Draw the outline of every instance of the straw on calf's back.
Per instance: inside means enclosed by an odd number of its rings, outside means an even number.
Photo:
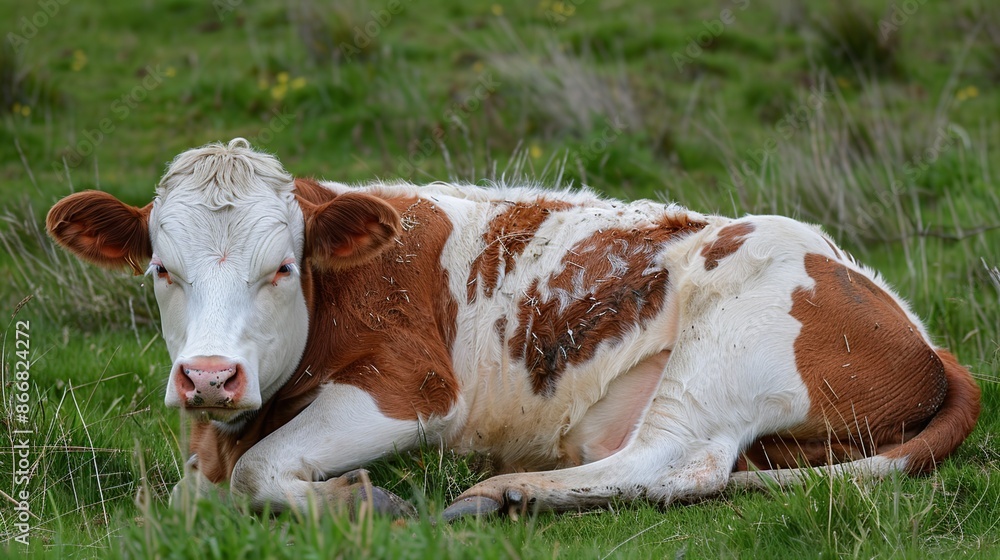
[[[311,494],[349,500],[356,477],[331,478],[427,438],[457,450],[491,453],[508,473],[472,487],[447,515],[535,504],[557,510],[600,506],[613,498],[642,498],[662,502],[717,492],[733,481],[750,481],[732,470],[783,468],[784,478],[830,461],[877,477],[896,470],[924,471],[953,451],[973,428],[978,412],[978,387],[949,353],[935,349],[918,318],[876,275],[858,265],[817,228],[776,216],[751,216],[734,220],[647,201],[621,203],[586,192],[503,186],[343,184],[291,178],[276,160],[238,141],[186,151],[169,167],[152,205],[135,209],[99,192],[76,193],[54,206],[47,219],[56,241],[86,260],[110,267],[150,265],[172,361],[166,402],[194,414],[190,479],[225,480],[260,506],[303,506]]]

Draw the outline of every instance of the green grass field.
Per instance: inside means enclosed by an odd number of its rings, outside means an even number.
[[[668,558],[1000,557],[1000,389],[1000,279],[988,271],[1000,263],[1000,10],[992,0],[806,2],[793,0],[720,0],[712,3],[579,0],[499,4],[460,1],[180,0],[116,3],[0,0],[0,245],[0,307],[3,311],[2,451],[0,458],[0,556],[74,558],[357,558]],[[934,475],[865,484],[822,476],[788,492],[732,493],[699,503],[668,506],[623,504],[608,511],[432,524],[451,498],[484,476],[475,457],[454,457],[431,448],[372,467],[375,482],[415,501],[423,515],[407,522],[321,511],[260,517],[211,500],[180,512],[167,508],[166,497],[181,473],[185,434],[178,413],[162,406],[168,361],[148,280],[81,265],[47,241],[39,224],[50,205],[69,192],[98,187],[136,205],[148,202],[167,161],[186,148],[243,135],[278,156],[293,174],[339,180],[538,180],[554,186],[587,184],[611,197],[673,200],[698,211],[727,214],[779,213],[820,224],[860,259],[880,270],[924,319],[933,337],[973,370],[983,389],[984,409],[975,433]],[[16,383],[25,356],[31,360],[28,387]],[[30,341],[30,355],[18,355],[17,337]]]

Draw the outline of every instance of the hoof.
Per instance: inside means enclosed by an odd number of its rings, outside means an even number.
[[[360,493],[360,501],[371,505],[375,513],[397,517],[412,517],[416,515],[416,511],[413,505],[394,494],[388,491],[378,487],[371,487],[370,493],[363,489]]]
[[[482,516],[495,513],[499,511],[501,507],[500,503],[490,498],[478,496],[474,496],[461,499],[453,503],[445,509],[442,515],[443,519],[447,522],[451,522],[458,518],[471,515],[476,516]]]
[[[391,492],[371,484],[367,469],[356,469],[343,474],[335,480],[351,489],[353,493],[353,502],[358,505],[365,504],[375,513],[397,517],[411,517],[416,515],[416,510],[411,504]]]
[[[365,469],[357,469],[344,473],[338,477],[348,484],[352,485],[357,484],[362,484],[368,481],[368,471]]]

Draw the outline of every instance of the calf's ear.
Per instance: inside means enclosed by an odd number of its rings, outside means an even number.
[[[152,203],[140,208],[123,203],[108,193],[97,191],[83,191],[63,198],[49,212],[46,219],[46,227],[49,235],[59,244],[83,260],[103,267],[112,269],[130,267],[136,275],[142,274],[146,264],[152,255],[152,250],[148,227],[149,214],[152,208]]]
[[[397,211],[382,199],[364,193],[346,193],[320,204],[315,204],[299,196],[298,200],[305,218],[305,230],[306,252],[312,263],[321,269],[340,270],[361,264],[375,257],[392,242],[401,229],[400,217]]]

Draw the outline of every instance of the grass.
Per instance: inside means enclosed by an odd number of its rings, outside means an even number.
[[[3,428],[9,436],[0,462],[0,555],[12,557],[318,557],[469,558],[998,557],[1000,362],[1000,200],[994,163],[1000,160],[997,60],[1000,12],[987,1],[926,2],[904,19],[874,0],[819,4],[764,0],[697,7],[691,3],[538,2],[513,5],[445,0],[430,4],[345,2],[332,9],[315,0],[210,3],[182,0],[103,7],[71,1],[43,19],[40,4],[0,0],[1,29],[26,38],[0,52],[0,307],[13,317],[3,327]],[[673,199],[701,212],[780,213],[821,224],[852,252],[881,271],[927,322],[931,334],[974,371],[985,393],[980,426],[952,458],[930,477],[891,479],[871,486],[822,476],[786,492],[734,493],[688,505],[620,504],[607,511],[433,525],[451,497],[485,476],[479,459],[449,456],[431,448],[373,466],[373,479],[417,503],[424,515],[408,522],[328,512],[255,516],[211,500],[177,512],[164,503],[182,468],[184,431],[177,414],[161,405],[168,360],[158,329],[158,316],[146,280],[84,266],[52,246],[38,228],[48,206],[70,191],[98,187],[135,204],[146,204],[166,161],[186,148],[243,135],[278,155],[294,174],[349,181],[378,177],[417,180],[529,177],[555,185],[586,183],[612,197]],[[30,548],[17,543],[16,436],[30,428]],[[19,422],[16,411],[17,321],[30,321],[31,365],[28,422]],[[733,18],[716,37],[694,46],[727,7]],[[896,27],[883,37],[884,20]]]

